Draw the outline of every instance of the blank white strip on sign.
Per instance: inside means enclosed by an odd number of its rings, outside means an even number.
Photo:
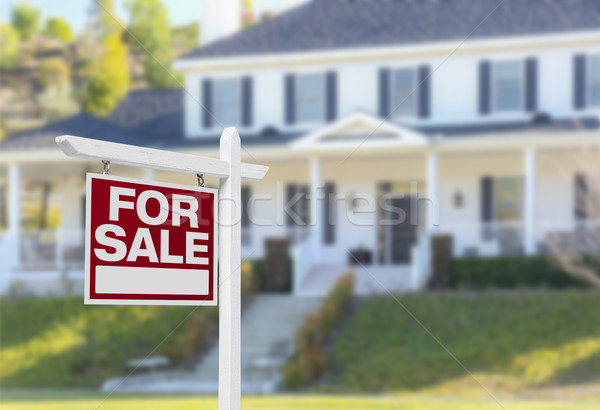
[[[110,266],[96,266],[96,293],[131,294],[192,295],[204,295],[209,293],[209,270],[199,270],[168,268],[157,268]]]

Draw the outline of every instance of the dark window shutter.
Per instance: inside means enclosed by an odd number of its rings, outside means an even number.
[[[326,74],[326,119],[329,123],[337,118],[337,72],[331,71]]]
[[[84,194],[81,198],[80,205],[81,203],[81,226],[84,230],[86,226],[86,197]]]
[[[390,114],[390,94],[391,90],[390,77],[390,70],[387,68],[381,68],[379,71],[379,115],[384,118]]]
[[[249,208],[249,203],[251,192],[251,188],[248,186],[241,186],[241,207],[242,205],[241,214],[241,226],[246,227],[250,226]]]
[[[242,78],[242,126],[251,126],[253,121],[253,81],[252,77],[247,76]]]
[[[482,61],[479,65],[479,114],[486,114],[490,113],[491,105],[491,63],[488,61]]]
[[[294,184],[288,184],[286,187],[286,204],[290,203],[298,191],[298,187]],[[285,216],[286,218],[286,226],[290,227],[295,225],[295,221],[293,217],[287,212]],[[289,207],[287,206],[284,208],[289,209],[289,212],[294,212],[297,208],[297,204],[293,205],[295,206]]]
[[[588,218],[589,198],[589,190],[588,183],[586,175],[579,173],[575,174],[574,189],[574,216],[577,221],[585,220]]]
[[[493,221],[493,179],[490,177],[483,177],[481,180],[481,222],[489,222]]]
[[[323,218],[324,225],[323,238],[325,244],[335,244],[335,227],[336,223],[335,218],[335,183],[326,183],[324,187],[325,200],[324,201],[324,220]]]
[[[419,85],[419,98],[418,102],[419,106],[419,118],[428,118],[430,115],[430,66],[420,66],[419,69],[419,77],[418,81]]]
[[[204,79],[202,83],[202,122],[203,128],[211,128],[213,123],[212,112],[212,79]]]
[[[584,109],[586,106],[586,55],[575,55],[573,63],[573,105],[575,109]]]
[[[293,74],[287,74],[285,77],[285,83],[284,87],[285,91],[285,124],[295,124],[295,78]]]
[[[526,60],[525,97],[525,107],[526,111],[530,112],[534,112],[537,110],[538,90],[538,62],[536,58],[529,58]]]
[[[298,190],[302,195],[298,202],[295,204],[296,208],[296,213],[299,215],[303,225],[306,226],[310,225],[311,220],[310,209],[310,200],[309,202],[310,194],[310,189],[309,185],[301,185]]]

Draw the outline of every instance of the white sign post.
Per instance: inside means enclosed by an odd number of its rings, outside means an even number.
[[[241,253],[241,180],[261,180],[269,169],[265,166],[241,163],[241,143],[239,135],[234,126],[223,131],[220,142],[220,159],[216,159],[114,143],[71,136],[61,136],[56,138],[56,142],[66,155],[86,159],[106,161],[127,165],[193,174],[200,174],[220,178],[219,197],[219,284],[218,288],[219,322],[219,410],[239,410],[241,395],[241,279],[240,275]]]

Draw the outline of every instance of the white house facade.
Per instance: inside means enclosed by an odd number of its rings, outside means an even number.
[[[361,293],[423,289],[430,271],[432,235],[451,235],[454,257],[529,254],[557,251],[597,252],[589,239],[596,229],[600,170],[595,168],[600,152],[600,7],[594,0],[550,1],[424,1],[396,0],[382,1],[314,0],[254,27],[225,37],[179,58],[175,66],[186,74],[183,90],[132,92],[106,121],[82,114],[37,130],[10,136],[0,144],[0,171],[5,189],[5,226],[0,247],[2,292],[9,292],[17,283],[48,290],[67,280],[80,280],[82,273],[84,172],[100,170],[101,164],[65,159],[52,142],[56,135],[69,134],[155,147],[208,156],[218,156],[218,136],[224,127],[236,126],[242,138],[244,161],[271,166],[266,179],[243,187],[243,258],[263,259],[265,239],[289,238],[294,262],[294,293],[321,294],[351,263],[357,271]],[[24,227],[21,212],[35,185],[47,203],[60,210],[60,226]],[[189,176],[113,166],[110,173],[157,180],[194,184]]]

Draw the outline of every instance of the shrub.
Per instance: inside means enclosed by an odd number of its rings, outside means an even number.
[[[256,288],[252,262],[246,262],[248,261],[242,263],[240,270],[241,270],[241,289],[242,295],[246,295],[254,292]]]
[[[298,389],[307,383],[308,380],[307,375],[302,364],[297,361],[291,361],[286,363],[282,369],[283,382],[286,387],[290,389]]]
[[[578,288],[585,287],[584,283],[563,270],[548,256],[533,256],[489,257],[491,258],[473,257],[455,259],[452,263],[450,271],[449,284],[450,288],[480,289],[493,288],[502,288],[506,289],[515,288]]]
[[[321,376],[326,368],[326,357],[322,347],[327,337],[339,319],[340,313],[354,290],[354,272],[349,272],[339,278],[323,302],[318,312],[311,313],[306,316],[303,324],[296,334],[296,352],[294,356],[282,369],[283,382],[286,387],[293,390],[301,388],[308,382]]]

